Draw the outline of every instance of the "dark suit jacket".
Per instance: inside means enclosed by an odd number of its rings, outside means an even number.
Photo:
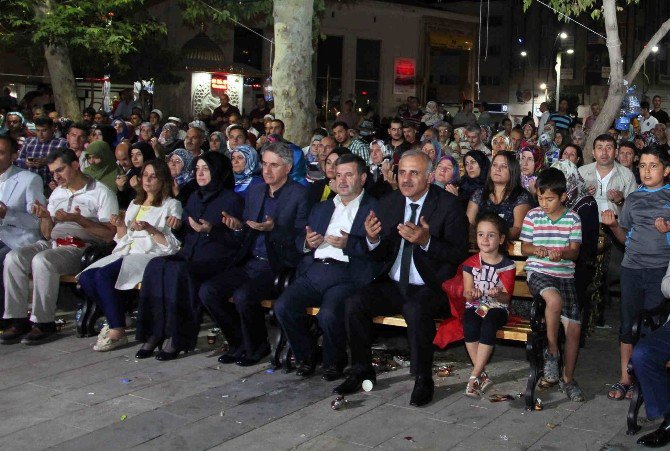
[[[247,189],[246,200],[242,220],[245,224],[243,231],[243,245],[237,261],[242,261],[249,257],[253,249],[255,239],[259,233],[263,233],[270,263],[273,269],[277,273],[286,267],[296,267],[303,249],[304,233],[308,214],[307,193],[305,188],[289,178],[280,191],[275,212],[274,220],[275,224],[274,228],[270,233],[259,232],[247,226],[246,221],[264,222],[261,214],[264,201],[268,187],[266,183],[261,183],[251,186]]]
[[[442,294],[442,283],[455,275],[457,268],[468,256],[468,221],[457,197],[431,184],[426,198],[420,213],[429,225],[431,238],[428,250],[424,252],[419,245],[414,246],[413,257],[415,265],[423,281],[435,292]],[[406,199],[398,189],[381,200],[375,212],[382,225],[381,242],[371,253],[374,258],[384,262],[382,274],[387,274],[393,266],[399,251],[402,239],[398,233],[397,226],[404,221],[405,204]]]
[[[366,192],[361,200],[360,205],[352,225],[346,247],[342,252],[349,257],[349,266],[350,278],[358,287],[371,282],[380,272],[382,265],[370,257],[367,247],[364,223],[369,212],[377,207],[377,200]],[[325,236],[329,224],[335,209],[334,201],[331,199],[318,203],[313,207],[307,223],[313,231]],[[314,250],[304,256],[299,268],[299,274],[305,271],[313,262]],[[302,233],[303,242],[301,247],[304,246],[305,233]]]

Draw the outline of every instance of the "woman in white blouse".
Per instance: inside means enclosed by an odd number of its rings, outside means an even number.
[[[141,173],[141,183],[136,186],[137,195],[134,201],[130,203],[124,217],[112,215],[110,222],[118,229],[114,239],[117,243],[112,254],[92,264],[79,275],[79,282],[86,297],[99,305],[109,325],[103,328],[93,349],[97,351],[108,351],[124,345],[128,342],[125,330],[125,291],[133,289],[141,280],[146,266],[154,257],[174,254],[179,250],[180,244],[173,234],[172,229],[178,227],[182,212],[182,207],[179,201],[169,197],[172,180],[168,166],[164,161],[156,159],[144,164]]]

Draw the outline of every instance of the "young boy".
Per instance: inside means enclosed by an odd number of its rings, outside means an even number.
[[[627,366],[632,354],[632,326],[634,318],[646,309],[652,309],[664,301],[661,285],[670,257],[670,225],[667,220],[670,216],[670,186],[664,182],[670,173],[670,158],[667,153],[655,148],[644,148],[640,154],[639,170],[643,185],[627,197],[621,215],[617,218],[612,210],[602,211],[602,224],[608,226],[616,238],[626,245],[624,257],[622,263],[620,281],[621,286],[620,351],[621,374],[619,382],[612,385],[608,398],[617,400],[625,398],[630,389],[631,379],[627,371]]]
[[[560,382],[561,388],[572,401],[580,402],[584,401],[584,395],[573,376],[578,354],[581,329],[581,311],[578,303],[574,279],[575,261],[578,257],[582,238],[580,217],[563,205],[567,199],[565,175],[557,168],[550,168],[541,172],[536,182],[539,206],[529,211],[524,220],[520,238],[522,242],[522,254],[529,256],[525,265],[529,289],[534,296],[540,295],[546,303],[545,316],[547,331],[548,347],[545,351],[544,380],[551,385]],[[558,364],[559,355],[558,336],[561,321],[565,329],[566,341],[563,374],[561,379]]]

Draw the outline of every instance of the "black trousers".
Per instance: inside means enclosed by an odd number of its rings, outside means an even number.
[[[245,355],[249,358],[260,358],[268,349],[267,331],[261,301],[271,296],[275,276],[268,262],[252,258],[242,266],[230,268],[224,272],[216,275],[202,284],[199,290],[199,298],[205,308],[221,329],[230,346],[229,352],[240,356]],[[231,295],[234,303],[228,302]]]
[[[409,285],[407,296],[401,293],[398,283],[387,277],[362,288],[346,301],[346,325],[354,371],[361,372],[372,371],[372,320],[374,316],[402,313],[407,323],[407,334],[410,348],[411,370],[417,376],[432,376],[432,370],[434,347],[432,343],[436,333],[435,318],[444,317],[449,314],[449,306],[446,294],[436,292],[424,285]]]

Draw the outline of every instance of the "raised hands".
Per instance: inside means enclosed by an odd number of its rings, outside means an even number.
[[[170,216],[166,218],[166,225],[172,229],[174,230],[178,230],[181,226],[182,222],[180,218],[174,216]]]
[[[332,235],[326,235],[324,239],[329,244],[339,249],[345,249],[347,245],[349,235],[350,234],[340,229],[341,236],[339,237]]]
[[[382,230],[382,225],[372,209],[365,220],[364,224],[368,241],[373,244],[379,242],[380,239],[379,236]]]
[[[230,229],[235,231],[239,231],[242,230],[243,226],[242,222],[236,218],[230,215],[224,211],[222,211],[222,223]]]
[[[246,223],[249,227],[255,230],[264,232],[268,232],[274,230],[274,220],[272,217],[265,215],[265,221],[261,223],[249,220]]]
[[[430,239],[430,235],[429,226],[424,217],[420,216],[419,224],[414,224],[409,221],[398,225],[398,231],[401,237],[411,243],[423,246],[427,245]]]
[[[188,220],[189,224],[193,230],[199,233],[208,233],[210,232],[212,228],[212,224],[204,219],[200,219],[197,223],[192,217],[189,217]]]
[[[614,227],[618,225],[618,223],[615,214],[612,210],[606,210],[601,213],[601,223],[609,227]]]
[[[308,226],[306,226],[306,236],[305,240],[306,246],[311,249],[317,249],[325,240],[324,236],[314,231]]]
[[[81,218],[81,212],[78,206],[75,206],[73,212],[69,213],[62,209],[56,210],[54,218],[55,216],[56,221],[61,222],[78,222],[78,219]]]
[[[50,217],[50,214],[45,205],[42,205],[39,201],[35,200],[31,207],[31,213],[37,217],[41,219],[48,218]]]

